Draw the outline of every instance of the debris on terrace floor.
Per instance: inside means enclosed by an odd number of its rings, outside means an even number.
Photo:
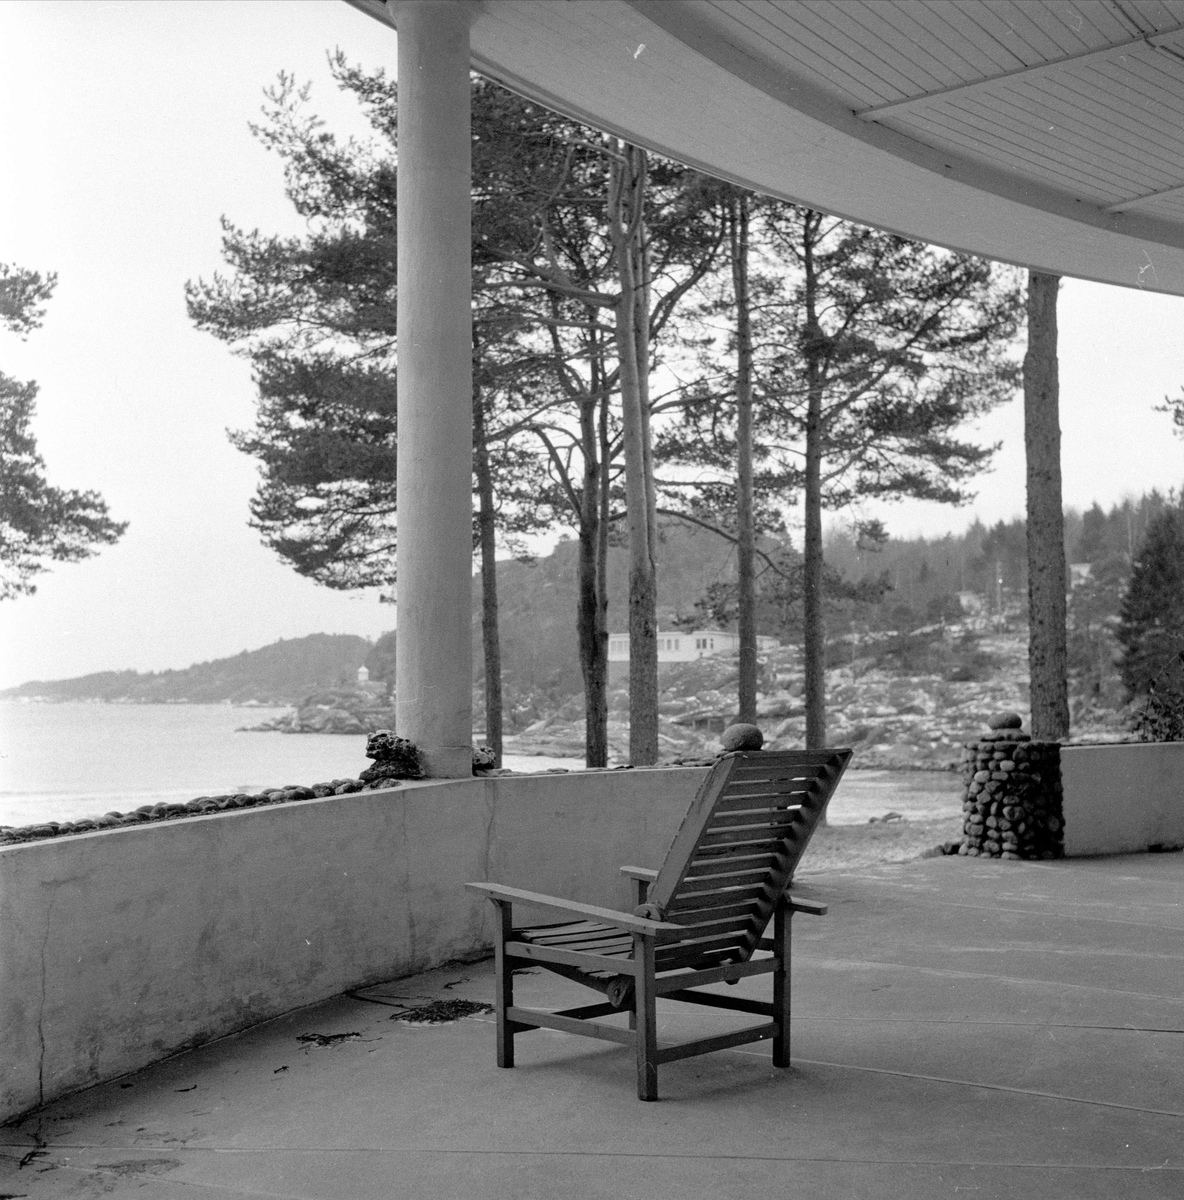
[[[434,998],[429,995],[404,995],[384,990],[381,984],[376,989],[360,989],[347,993],[354,999],[395,1009],[389,1018],[412,1025],[431,1025],[451,1023],[463,1018],[491,1013],[494,1009],[485,1002],[459,998]],[[438,985],[440,991],[447,991],[471,982],[471,976],[463,975]]]
[[[448,999],[434,1001],[393,1014],[389,1019],[415,1025],[441,1024],[452,1023],[462,1018],[491,1013],[495,1010],[489,1004],[462,999]]]
[[[347,1041],[361,1040],[360,1032],[353,1031],[337,1034],[329,1034],[311,1033],[298,1035],[297,1040],[318,1047],[327,1047]]]

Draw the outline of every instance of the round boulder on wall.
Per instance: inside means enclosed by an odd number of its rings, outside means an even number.
[[[724,730],[721,736],[721,746],[725,752],[760,750],[763,746],[764,736],[761,730],[755,725],[747,723],[735,723]]]

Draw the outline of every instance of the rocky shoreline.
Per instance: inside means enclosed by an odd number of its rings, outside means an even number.
[[[983,639],[1004,664],[997,677],[982,681],[950,681],[938,675],[905,675],[875,667],[870,658],[827,670],[827,744],[854,747],[860,768],[959,771],[964,745],[994,712],[1028,708],[1026,648],[1015,638]],[[738,666],[735,656],[718,656],[664,670],[660,682],[659,744],[661,757],[676,759],[713,754],[720,732],[735,718]],[[802,748],[805,737],[804,682],[796,649],[782,648],[767,656],[762,666],[765,689],[758,695],[757,720],[770,750]],[[505,753],[583,758],[584,749],[583,700],[576,698],[503,740]],[[627,691],[619,688],[611,691],[608,736],[610,755],[620,762],[628,757]]]
[[[290,712],[260,724],[240,727],[239,732],[276,732],[290,734],[308,734],[354,735],[369,734],[393,727],[395,722],[394,709],[385,696],[367,690],[342,688],[319,692],[305,698]]]
[[[1028,701],[1026,640],[1014,632],[982,635],[979,645],[995,664],[989,678],[961,681],[934,674],[906,674],[876,666],[874,658],[861,659],[827,670],[827,744],[853,747],[859,768],[958,772],[965,746],[994,712],[1027,712]],[[719,734],[734,720],[737,707],[737,657],[722,655],[662,667],[659,683],[659,755],[664,762],[676,762],[714,755]],[[280,718],[247,727],[243,731],[360,735],[395,726],[392,700],[374,688],[341,688],[315,693]],[[805,745],[804,682],[797,648],[782,647],[762,657],[757,722],[770,749],[793,749]],[[541,700],[525,728],[507,729],[502,747],[506,754],[583,760],[585,749],[583,696],[575,696],[548,710]],[[610,690],[608,733],[610,764],[628,761],[628,692],[618,685]],[[1107,714],[1111,719],[1082,726],[1074,743],[1137,740],[1121,726],[1121,714]],[[475,696],[475,725],[480,730],[480,695]]]

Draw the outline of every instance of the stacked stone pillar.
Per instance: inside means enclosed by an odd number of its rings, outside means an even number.
[[[1051,859],[1063,856],[1063,825],[1059,743],[1031,741],[1018,714],[1010,713],[991,719],[989,731],[976,740],[965,743],[963,770],[965,785],[963,793],[964,833],[959,855],[1017,859]]]

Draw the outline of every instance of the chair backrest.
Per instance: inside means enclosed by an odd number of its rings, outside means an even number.
[[[812,751],[760,751],[727,753],[714,765],[685,816],[649,894],[648,901],[660,909],[665,920],[687,926],[687,938],[656,949],[657,969],[746,960],[755,948],[829,800],[853,753],[849,748]]]

